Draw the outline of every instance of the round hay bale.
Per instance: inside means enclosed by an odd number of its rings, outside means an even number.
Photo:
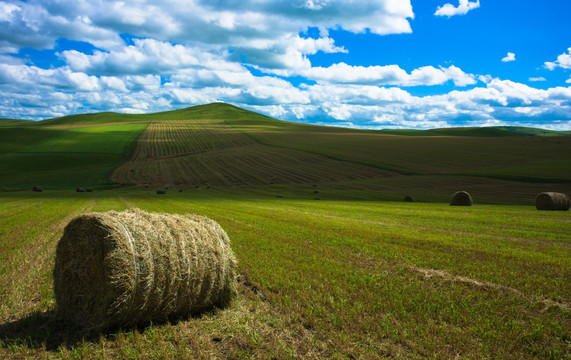
[[[43,192],[43,189],[39,186],[34,186],[32,190],[34,191],[32,192]]]
[[[537,210],[556,210],[565,211],[569,210],[570,206],[570,200],[568,196],[563,193],[549,192],[543,192],[536,196],[535,205]]]
[[[88,192],[93,192],[93,188],[89,187],[90,188],[85,188],[85,191]]]
[[[453,196],[451,200],[450,205],[459,206],[471,206],[472,204],[472,198],[468,192],[464,191],[457,191]]]
[[[313,192],[314,194],[318,194],[320,192],[318,190],[314,190]]]
[[[404,197],[403,201],[406,202],[416,202],[416,200],[411,196],[408,195]]]
[[[86,189],[84,188],[78,187],[77,189],[76,187],[76,192],[86,192]]]
[[[55,265],[53,272],[54,290],[58,314],[61,318],[88,329],[100,329],[114,327],[124,327],[156,321],[179,318],[211,308],[227,306],[237,293],[236,270],[236,260],[230,246],[230,240],[222,228],[214,221],[203,216],[148,213],[137,209],[123,212],[90,213],[78,216],[67,225],[57,246]]]
[[[166,190],[164,189],[158,189],[157,191],[156,189],[156,194],[162,195],[166,194]]]

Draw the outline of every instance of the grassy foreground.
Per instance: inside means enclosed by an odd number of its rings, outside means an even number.
[[[282,198],[247,194],[207,194],[201,190],[157,196],[150,191],[141,190],[77,193],[60,191],[0,193],[0,358],[114,358],[133,359],[160,358],[377,358],[562,359],[571,358],[571,220],[569,212],[538,212],[531,206],[477,205],[469,208],[451,207],[444,203],[413,203]],[[158,212],[195,213],[216,219],[229,234],[239,263],[240,295],[231,307],[171,323],[92,334],[65,327],[53,317],[54,301],[51,276],[56,244],[66,223],[76,214],[88,211],[120,210],[135,207]]]

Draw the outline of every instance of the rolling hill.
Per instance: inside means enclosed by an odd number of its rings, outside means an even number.
[[[516,187],[537,189],[528,183],[543,184],[550,183],[562,190],[567,190],[571,183],[571,137],[564,132],[553,132],[536,129],[504,127],[373,131],[319,126],[281,121],[224,103],[215,103],[166,112],[138,115],[107,113],[74,115],[37,122],[6,120],[0,121],[0,189],[22,189],[37,184],[54,188],[72,188],[78,186],[104,187],[126,185],[157,187],[173,186],[189,188],[219,186],[271,186],[294,184],[335,184],[334,189],[369,189],[404,192],[408,189],[429,193],[435,181],[451,188],[481,184],[484,177],[494,192],[511,192],[515,198],[513,179],[520,181]]]

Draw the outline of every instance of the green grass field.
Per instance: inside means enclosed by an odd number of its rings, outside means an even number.
[[[384,358],[466,358],[559,359],[569,357],[571,334],[571,287],[571,220],[568,212],[538,212],[531,206],[476,205],[470,208],[452,207],[444,203],[415,203],[279,198],[258,195],[210,193],[204,190],[155,196],[152,191],[112,191],[89,194],[67,191],[2,193],[0,212],[3,220],[0,230],[0,353],[1,357],[122,358]],[[157,212],[195,213],[213,218],[229,233],[239,263],[240,295],[230,308],[202,314],[179,322],[99,333],[88,333],[64,327],[53,317],[54,304],[51,275],[56,243],[64,227],[73,215],[88,211],[120,210],[135,207]]]
[[[40,123],[23,127],[4,127],[0,132],[0,188],[9,189],[21,189],[36,185],[54,188],[71,188],[79,186],[107,186],[112,183],[107,178],[110,173],[130,156],[134,142],[147,125],[143,124],[130,124],[98,125],[81,127],[50,127]]]
[[[225,104],[212,104],[163,113],[136,115],[108,113],[75,115],[36,123],[0,119],[0,358],[195,359],[323,359],[571,359],[571,212],[535,210],[534,197],[543,190],[571,193],[571,138],[565,133],[522,128],[455,129],[370,131],[315,126],[283,122]],[[70,327],[56,319],[52,277],[56,244],[69,220],[88,211],[122,210],[135,207],[155,212],[200,214],[216,220],[228,232],[239,263],[239,296],[227,310],[216,309],[171,323],[144,324],[139,327],[96,332]],[[476,205],[470,207],[449,207],[450,196],[459,189],[470,192]],[[75,193],[78,186],[95,186],[94,193]],[[166,195],[156,196],[155,189],[168,186]],[[403,196],[412,195],[418,202],[402,203]],[[44,186],[44,193],[31,192],[32,185]]]
[[[281,122],[272,119],[252,118],[229,118],[226,122],[233,127],[268,145],[291,148],[320,154],[341,160],[360,163],[405,174],[467,174],[484,175],[518,179],[525,176],[528,180],[553,181],[571,181],[571,166],[560,166],[559,161],[569,161],[569,152],[571,148],[571,136],[549,137],[525,136],[509,136],[517,133],[498,130],[494,128],[468,132],[469,136],[460,129],[441,130],[442,135],[434,135],[429,131],[411,131],[399,131],[380,132],[338,128],[331,128]],[[539,167],[532,177],[527,171],[512,166]]]

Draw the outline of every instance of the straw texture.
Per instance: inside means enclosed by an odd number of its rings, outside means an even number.
[[[470,194],[468,192],[464,191],[457,191],[453,196],[451,200],[450,205],[457,206],[471,206],[473,202],[472,203],[472,198]]]
[[[565,211],[569,210],[570,206],[570,200],[568,196],[564,193],[550,192],[544,192],[537,195],[535,203],[536,209],[541,210],[558,210]]]
[[[214,306],[225,307],[236,294],[236,259],[230,247],[230,240],[222,228],[213,220],[195,215],[179,215],[150,213],[139,210],[131,210],[123,212],[89,213],[75,218],[67,225],[56,249],[56,259],[53,275],[57,309],[62,318],[87,328],[104,328],[167,320],[202,311]]]

